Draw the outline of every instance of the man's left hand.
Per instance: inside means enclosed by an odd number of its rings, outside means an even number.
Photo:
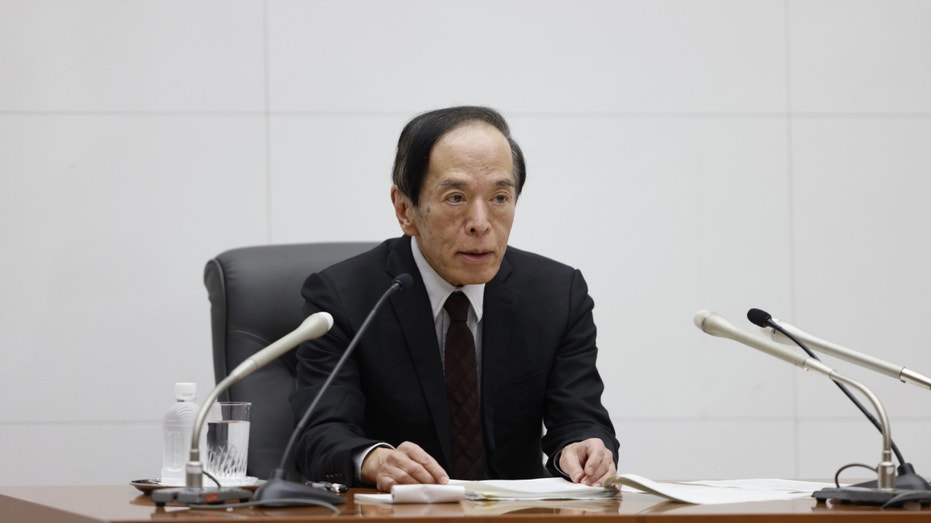
[[[559,467],[573,482],[593,486],[602,486],[605,480],[616,475],[616,469],[613,458],[613,453],[606,447],[601,439],[591,438],[586,440],[570,444],[563,448],[559,461]]]

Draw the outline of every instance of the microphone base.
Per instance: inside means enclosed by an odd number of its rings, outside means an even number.
[[[824,488],[813,493],[812,497],[816,498],[819,503],[825,502],[825,500],[830,499],[835,502],[855,504],[881,505],[889,501],[901,492],[894,489],[883,489],[855,486],[850,487],[830,488]]]
[[[816,498],[819,504],[830,498],[834,503],[854,504],[879,505],[883,508],[898,506],[908,503],[918,503],[924,506],[931,504],[931,485],[922,477],[917,474],[910,463],[904,463],[898,467],[895,479],[895,487],[891,489],[878,489],[876,480],[856,484],[848,487],[834,488],[825,488],[813,493],[812,497]]]
[[[895,490],[931,491],[931,485],[922,477],[916,473],[913,467],[909,462],[899,466],[895,480]],[[872,489],[877,489],[878,482],[874,480],[853,485],[851,486],[856,487]]]
[[[931,491],[868,488],[852,486],[839,488],[824,488],[812,494],[819,504],[823,504],[829,499],[835,504],[872,505],[877,505],[881,508],[899,507],[911,502],[923,506],[931,505]]]
[[[332,505],[344,504],[346,500],[337,494],[279,478],[273,478],[266,481],[255,493],[254,501],[261,502],[262,506],[283,507],[308,506],[307,504],[299,503],[291,500],[307,500],[325,503]]]
[[[230,500],[235,500],[241,502],[249,501],[252,497],[252,492],[245,489],[233,487],[180,487],[155,490],[150,495],[156,507],[164,507],[167,503],[175,501],[183,505],[195,505],[220,504]]]

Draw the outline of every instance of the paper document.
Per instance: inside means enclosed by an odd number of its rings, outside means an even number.
[[[463,499],[485,501],[522,500],[527,501],[538,500],[597,500],[614,499],[617,495],[617,488],[592,487],[573,483],[561,478],[542,478],[523,480],[490,480],[474,481],[452,480],[446,485],[395,485],[390,494],[356,494],[354,499],[360,502],[397,504],[402,503],[436,503],[457,502]]]
[[[809,498],[816,491],[825,487],[834,487],[832,483],[771,479],[715,480],[676,482],[657,482],[635,474],[622,474],[606,483],[622,486],[622,492],[631,490],[644,492],[667,498],[673,501],[696,504],[717,504]]]
[[[618,491],[614,488],[594,487],[574,483],[558,477],[521,480],[490,480],[474,481],[450,480],[450,484],[465,486],[465,499],[474,500],[515,500],[610,499],[616,497]]]

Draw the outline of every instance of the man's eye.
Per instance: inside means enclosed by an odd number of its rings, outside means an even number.
[[[464,199],[463,195],[459,194],[454,194],[456,195],[452,195],[448,198],[450,202],[458,203],[464,201]]]
[[[498,194],[500,195],[496,195],[494,199],[496,203],[505,203],[510,200],[508,196],[503,194]]]

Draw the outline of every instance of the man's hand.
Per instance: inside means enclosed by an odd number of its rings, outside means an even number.
[[[361,471],[361,478],[363,482],[376,485],[379,490],[386,492],[390,492],[392,486],[398,484],[446,484],[449,480],[449,476],[433,457],[426,452],[419,446],[410,442],[403,442],[397,449],[383,448],[376,448],[367,455],[362,464]]]
[[[601,439],[591,438],[586,440],[570,444],[563,448],[559,462],[559,467],[573,482],[593,486],[603,486],[605,479],[616,476],[616,470],[613,459],[613,453],[606,447]]]

